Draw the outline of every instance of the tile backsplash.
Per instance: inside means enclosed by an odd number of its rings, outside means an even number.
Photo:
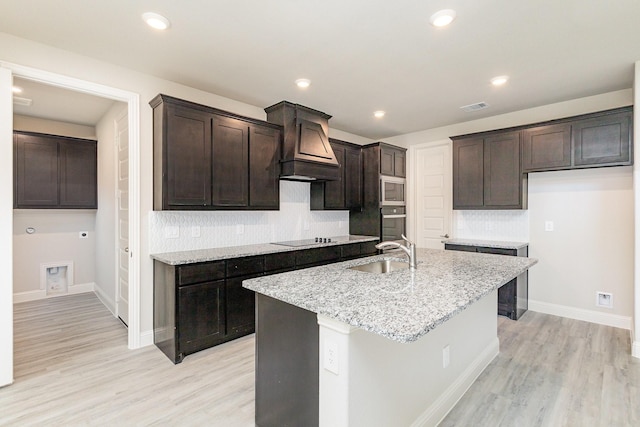
[[[529,242],[529,214],[527,210],[516,210],[494,211],[490,210],[468,211],[454,210],[452,233],[452,237],[458,238],[487,240],[510,241]]]
[[[274,211],[153,211],[149,213],[149,247],[151,253],[159,253],[188,250],[264,243],[311,238],[318,236],[327,237],[349,234],[349,211],[310,211],[310,184],[302,182],[280,181],[280,211]],[[168,237],[173,234],[177,230],[177,237]]]

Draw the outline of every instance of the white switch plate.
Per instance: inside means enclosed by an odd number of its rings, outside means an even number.
[[[554,222],[552,221],[547,220],[546,222],[545,220],[545,231],[550,232],[554,231]]]
[[[338,344],[335,341],[325,340],[324,363],[324,368],[329,371],[339,376]]]
[[[164,234],[165,238],[178,238],[179,236],[179,227],[177,226],[169,226],[164,229]]]
[[[200,226],[192,226],[191,229],[191,237],[194,238],[199,238],[201,235]]]
[[[447,368],[449,366],[450,362],[450,347],[451,346],[447,345],[443,348],[443,368]]]

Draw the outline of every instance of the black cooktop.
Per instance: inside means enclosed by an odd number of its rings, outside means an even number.
[[[342,240],[335,238],[313,238],[311,239],[295,240],[291,241],[277,242],[272,243],[274,244],[291,247],[295,247],[306,246],[337,242]]]

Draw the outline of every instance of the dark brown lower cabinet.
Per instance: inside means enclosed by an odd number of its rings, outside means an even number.
[[[528,272],[526,272],[502,286],[498,290],[498,314],[504,316],[508,317],[513,320],[517,320],[528,310]],[[481,246],[450,244],[445,244],[445,250],[452,250],[485,253],[491,254],[513,256],[528,256],[528,247],[517,249],[496,248]]]
[[[186,355],[253,333],[255,329],[255,293],[242,287],[242,282],[247,279],[371,255],[377,252],[374,241],[300,250],[174,266],[154,260],[154,342],[173,363],[180,363]]]

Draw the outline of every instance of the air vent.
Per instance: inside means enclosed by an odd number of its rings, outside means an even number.
[[[460,109],[466,112],[472,112],[484,109],[488,107],[489,105],[485,102],[479,102],[477,103],[471,104],[464,106],[460,107]]]
[[[32,99],[25,98],[13,96],[13,104],[21,106],[25,106],[27,107],[31,106],[32,102]]]

